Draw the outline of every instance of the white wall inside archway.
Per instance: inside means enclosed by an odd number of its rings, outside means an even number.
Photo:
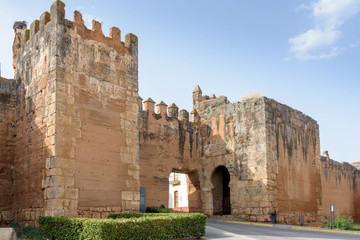
[[[189,210],[188,197],[188,189],[187,178],[186,174],[172,172],[169,176],[169,208],[175,210],[180,211],[184,211],[188,212]]]

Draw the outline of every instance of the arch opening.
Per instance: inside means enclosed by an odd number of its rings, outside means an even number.
[[[197,171],[178,171],[173,169],[169,176],[169,197],[168,204],[169,208],[175,210],[179,211],[192,212],[198,212],[202,211],[201,193],[199,176]]]
[[[169,199],[168,203],[169,209],[180,211],[189,212],[188,195],[187,177],[186,174],[174,172],[174,171],[170,173],[169,178]]]
[[[211,179],[213,186],[212,192],[213,198],[213,215],[226,215],[231,214],[230,195],[230,189],[229,185],[230,179],[230,175],[228,169],[224,166],[218,166],[214,171],[211,177]]]

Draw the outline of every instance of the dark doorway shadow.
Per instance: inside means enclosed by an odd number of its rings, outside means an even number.
[[[218,166],[214,171],[211,178],[212,182],[214,188],[212,189],[213,199],[213,214],[216,215],[224,215],[231,214],[230,195],[230,190],[229,185],[230,179],[230,175],[227,168],[224,166]]]

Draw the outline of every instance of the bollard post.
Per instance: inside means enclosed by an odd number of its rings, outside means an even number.
[[[330,203],[330,227],[332,230],[333,226],[334,224],[335,226],[334,211],[334,204],[332,203]]]

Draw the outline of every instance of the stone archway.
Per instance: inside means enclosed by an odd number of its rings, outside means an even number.
[[[202,212],[203,208],[202,209],[201,193],[200,180],[199,175],[197,170],[181,170],[173,168],[169,176],[169,188],[168,197],[169,208],[173,208],[175,210],[181,211],[198,212]],[[185,179],[181,176],[182,179],[175,178],[175,175],[185,175]],[[178,195],[178,199],[180,200],[176,201],[175,191],[178,191],[179,197]],[[178,201],[179,205],[180,206],[175,206]],[[186,186],[184,190],[184,185]]]
[[[230,175],[228,169],[224,166],[219,166],[217,167],[216,167],[211,177],[211,179],[213,187],[212,191],[213,199],[213,215],[222,215],[231,214],[230,195],[230,189],[229,185],[230,179]]]

